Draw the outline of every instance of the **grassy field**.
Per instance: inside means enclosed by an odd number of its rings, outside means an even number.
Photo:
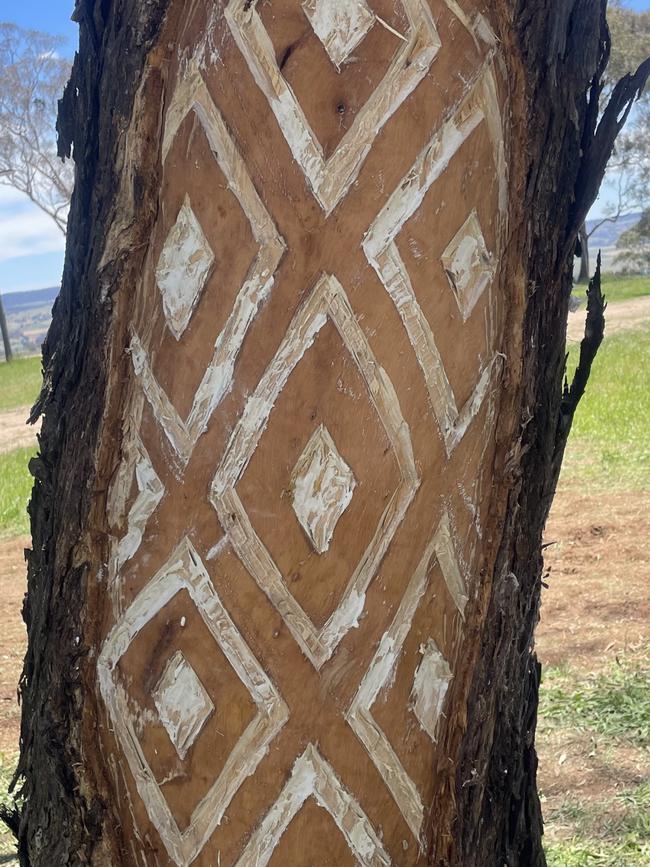
[[[40,355],[26,358],[18,358],[8,364],[4,363],[0,364],[0,412],[9,410],[33,404],[40,390],[42,378]]]
[[[31,492],[32,478],[28,470],[28,462],[35,453],[35,448],[28,447],[16,449],[0,455],[0,538],[28,533],[29,529],[26,507]]]
[[[650,276],[625,276],[610,274],[604,274],[602,278],[602,290],[608,302],[615,303],[643,296],[650,295]],[[580,288],[576,286],[575,293],[580,295]]]
[[[611,779],[608,789],[600,792],[597,784],[578,790],[558,806],[544,811],[547,833],[546,849],[549,867],[648,867],[650,863],[650,784],[647,772],[650,756],[650,655],[619,660],[608,670],[595,675],[581,674],[569,667],[545,670],[541,689],[538,738],[570,746],[578,739],[587,744],[591,755],[598,757],[602,777]]]
[[[650,330],[637,330],[620,333],[605,339],[594,363],[586,394],[577,410],[565,460],[564,473],[566,477],[598,485],[608,485],[614,482],[618,486],[650,488],[650,388],[648,384],[648,372],[650,368]],[[571,350],[568,367],[572,371],[577,361],[578,349],[574,346]]]

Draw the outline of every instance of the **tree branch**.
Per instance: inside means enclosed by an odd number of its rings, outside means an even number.
[[[577,407],[584,394],[594,360],[604,337],[606,301],[601,288],[601,255],[599,250],[595,274],[589,283],[587,294],[587,308],[584,337],[581,342],[579,361],[570,386],[566,377],[561,401],[553,460],[558,472]]]
[[[576,194],[571,216],[570,235],[571,239],[586,218],[590,207],[596,197],[617,137],[625,124],[634,103],[641,95],[650,76],[650,57],[640,65],[635,73],[625,75],[616,85],[599,122],[593,134],[587,136],[583,149],[583,158],[576,184]],[[592,85],[590,108],[592,113],[597,111],[597,101],[602,88],[599,77]]]

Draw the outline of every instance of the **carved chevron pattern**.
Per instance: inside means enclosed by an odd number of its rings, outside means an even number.
[[[383,636],[370,666],[346,715],[349,724],[364,745],[391,792],[414,836],[419,840],[424,816],[424,805],[415,784],[406,772],[386,735],[373,718],[371,709],[381,691],[389,686],[416,612],[422,600],[430,579],[432,560],[436,558],[448,589],[461,613],[467,601],[465,584],[453,546],[448,515],[445,514],[427,547],[409,584],[392,624]]]
[[[507,219],[508,193],[497,42],[485,18],[455,0],[400,0],[395,19],[383,20],[380,0],[217,0],[178,1],[178,46],[165,69],[161,121],[161,222],[138,288],[129,341],[132,375],[122,421],[122,458],[108,496],[107,629],[97,653],[98,686],[107,710],[106,755],[121,755],[110,769],[134,863],[250,867],[307,862],[348,863],[369,867],[416,867],[428,843],[426,827],[446,716],[459,702],[455,677],[477,558],[483,504],[466,495],[463,478],[483,478],[494,436],[493,392],[501,323],[493,308]],[[312,115],[274,40],[275,15],[294,34],[295,64],[316,54],[343,91],[350,69],[370,84],[337,144],[326,156]],[[225,213],[187,179],[201,165],[196,153],[218,170],[250,228],[255,252],[244,251],[214,337],[222,297],[213,292],[220,263],[221,223],[241,242]],[[490,181],[487,207],[477,194],[443,186],[468,145]],[[460,344],[481,319],[486,331],[474,365],[462,367],[464,400],[457,400],[459,371],[448,345]],[[428,279],[434,268],[452,314],[452,326],[437,317]],[[387,44],[385,65],[364,62],[364,44],[374,38]],[[422,220],[434,251],[419,252],[410,226]],[[418,140],[394,132],[406,116],[409,131],[431,118]],[[437,221],[444,197],[457,200],[440,232]],[[370,171],[389,142],[392,165]],[[194,381],[182,414],[178,397],[186,380]],[[210,334],[200,364],[193,353],[200,336]],[[427,272],[411,264],[421,256],[434,262]],[[302,853],[320,835],[321,854]],[[445,75],[456,96],[446,105]],[[463,451],[480,457],[465,466]]]
[[[294,765],[291,776],[277,800],[249,841],[241,857],[237,863],[237,867],[266,867],[283,833],[308,799],[312,798],[332,816],[361,867],[388,867],[391,861],[380,840],[363,811],[355,800],[344,788],[333,769],[322,757],[314,745],[310,744]]]
[[[258,0],[231,0],[225,11],[227,21],[257,83],[265,95],[296,161],[303,170],[318,201],[327,214],[331,213],[355,180],[376,136],[398,108],[426,75],[440,47],[440,42],[431,13],[425,0],[404,0],[404,8],[410,26],[386,74],[332,155],[327,159],[299,103],[277,64],[270,40],[257,11]],[[336,7],[349,7],[358,4],[351,0],[344,3],[332,3]]]

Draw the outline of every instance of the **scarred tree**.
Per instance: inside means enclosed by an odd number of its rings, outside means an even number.
[[[544,865],[534,743],[539,671],[533,648],[542,573],[541,539],[572,418],[604,327],[598,278],[591,289],[587,331],[575,380],[563,389],[565,330],[575,242],[624,119],[648,71],[622,79],[604,112],[598,103],[609,46],[603,1],[473,3],[468,0],[307,0],[300,2],[86,0],[77,4],[82,43],[59,116],[60,150],[77,163],[63,286],[44,351],[45,387],[32,416],[44,415],[31,512],[33,537],[25,612],[30,642],[22,680],[21,809],[16,819],[22,865],[442,865]]]

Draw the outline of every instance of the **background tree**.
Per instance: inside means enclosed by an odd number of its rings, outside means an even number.
[[[71,161],[64,162],[57,154],[56,131],[56,118],[59,100],[70,75],[71,63],[57,54],[64,41],[60,38],[36,31],[23,29],[11,23],[0,23],[0,183],[11,186],[23,193],[53,220],[63,234],[66,230],[68,209],[74,183],[74,169]]]
[[[607,222],[614,222],[624,214],[644,210],[650,202],[650,93],[647,89],[640,95],[626,128],[617,141],[605,175],[605,182],[613,200],[606,207],[604,216],[593,223],[588,231],[585,223],[581,228],[579,235],[580,267],[579,282],[587,282],[590,276],[589,242],[595,231]],[[637,12],[628,8],[619,0],[608,3],[607,20],[611,35],[611,58],[603,78],[603,91],[602,98],[605,103],[618,81],[626,74],[635,70],[646,58],[650,41],[650,12]]]
[[[604,329],[598,276],[589,295],[588,325],[576,377],[564,389],[566,324],[576,237],[596,194],[615,140],[647,78],[647,66],[615,85],[606,108],[598,104],[609,51],[604,0],[519,0],[479,7],[440,0],[403,5],[422,16],[375,24],[366,65],[355,63],[348,87],[383,87],[380,111],[407,77],[422,76],[380,136],[372,123],[360,129],[373,143],[357,184],[321,166],[324,155],[306,136],[291,137],[302,115],[286,111],[288,77],[334,151],[354,111],[309,22],[310,3],[278,22],[264,2],[92,0],[78,5],[82,41],[59,119],[61,153],[74,155],[77,169],[62,290],[44,350],[45,386],[34,414],[44,413],[35,477],[25,616],[29,641],[21,687],[23,719],[18,777],[23,803],[15,819],[23,866],[256,863],[255,847],[276,843],[307,794],[315,792],[338,822],[316,836],[308,832],[328,814],[312,809],[298,842],[287,832],[286,846],[315,849],[314,864],[329,858],[343,829],[357,850],[344,849],[340,862],[409,866],[427,849],[429,863],[446,867],[541,867],[544,863],[534,741],[540,671],[533,647],[542,581],[541,539],[575,410]],[[384,461],[393,474],[372,488],[367,508],[379,508],[378,538],[384,538],[406,490],[417,516],[373,588],[345,637],[343,653],[311,663],[322,647],[288,601],[274,606],[257,585],[274,572],[237,552],[251,538],[229,479],[210,485],[217,462],[229,474],[258,435],[272,435],[268,416],[295,366],[299,395],[279,417],[274,447],[321,456],[347,497],[355,478],[318,423],[325,400],[350,400],[351,412],[327,417],[349,425],[347,442],[361,468]],[[210,741],[196,775],[181,764],[187,744],[170,724],[177,751],[162,730],[160,704],[178,712],[164,659],[191,632],[194,666],[215,659],[214,636],[242,672],[256,656],[255,681],[233,701],[218,695],[233,728],[250,718],[253,735],[288,718],[265,672],[272,671],[294,703],[285,734],[226,761],[228,782],[250,771],[246,791],[217,829],[214,810],[187,817],[186,783],[201,805],[222,732]],[[382,703],[380,723],[403,721],[374,766],[347,722],[363,727],[359,680],[378,653],[380,676],[411,610],[400,603],[404,582],[425,594],[430,579],[437,591],[424,607],[423,640],[410,644],[411,678],[395,673],[403,700],[392,716]],[[279,270],[271,297],[237,305],[234,322],[215,343],[215,318],[231,314],[219,278],[203,306],[197,296],[213,266],[250,292]],[[279,551],[293,555],[284,531],[302,544],[279,472],[279,489],[267,513],[253,490],[251,501]],[[205,389],[191,383],[202,352],[208,364],[258,311],[254,334],[244,342],[245,365],[219,355]],[[409,758],[411,773],[424,775],[427,794],[422,809],[391,754],[428,725],[432,738]],[[166,614],[132,647],[186,574],[204,614]],[[374,810],[384,836],[371,835],[356,802],[317,756],[340,750],[349,788]],[[472,544],[468,579],[453,548],[451,523],[430,524],[451,502]],[[192,696],[190,734],[212,711],[187,665],[173,657]],[[326,569],[316,587],[300,580],[304,562],[291,576],[293,593],[341,595]],[[430,328],[471,396],[459,411]],[[361,412],[369,392],[393,437],[368,435]],[[439,296],[430,323],[411,295],[430,301],[427,259],[437,266]],[[435,628],[439,641],[455,642],[453,679],[428,637]],[[354,50],[347,25],[326,42],[330,57]],[[483,339],[495,339],[493,365],[475,383],[471,361],[484,362]],[[168,772],[151,774],[159,746],[171,757]],[[175,820],[159,790],[168,783],[180,818]],[[361,4],[337,4],[371,27]],[[347,532],[352,546],[365,527],[363,516]],[[214,584],[236,613],[231,620],[215,597]],[[429,723],[449,687],[438,731]],[[249,651],[232,638],[235,625],[245,633]],[[383,744],[366,713],[371,745]],[[477,303],[474,336],[463,329]],[[419,727],[411,714],[422,685]],[[141,542],[145,555],[121,569]],[[249,764],[266,761],[263,783]],[[198,399],[183,417],[179,408],[194,393]],[[326,379],[348,356],[339,381]],[[356,171],[364,157],[345,162],[344,171]],[[261,472],[277,469],[273,449]],[[221,658],[203,676],[228,668]],[[408,222],[414,237],[395,237]],[[392,617],[400,628],[380,636]],[[321,327],[327,341],[313,354]],[[139,742],[153,729],[148,753]]]
[[[621,234],[617,242],[617,246],[621,251],[615,261],[625,270],[646,274],[650,273],[650,211],[646,210],[642,214],[637,224]]]
[[[63,40],[48,34],[24,29],[13,24],[0,22],[0,183],[13,187],[24,194],[53,220],[62,233],[66,232],[67,216],[74,180],[73,163],[65,163],[58,157],[56,141],[56,118],[58,103],[70,74],[71,63],[57,54]],[[6,319],[0,294],[0,320],[6,360],[11,360],[11,349]]]

